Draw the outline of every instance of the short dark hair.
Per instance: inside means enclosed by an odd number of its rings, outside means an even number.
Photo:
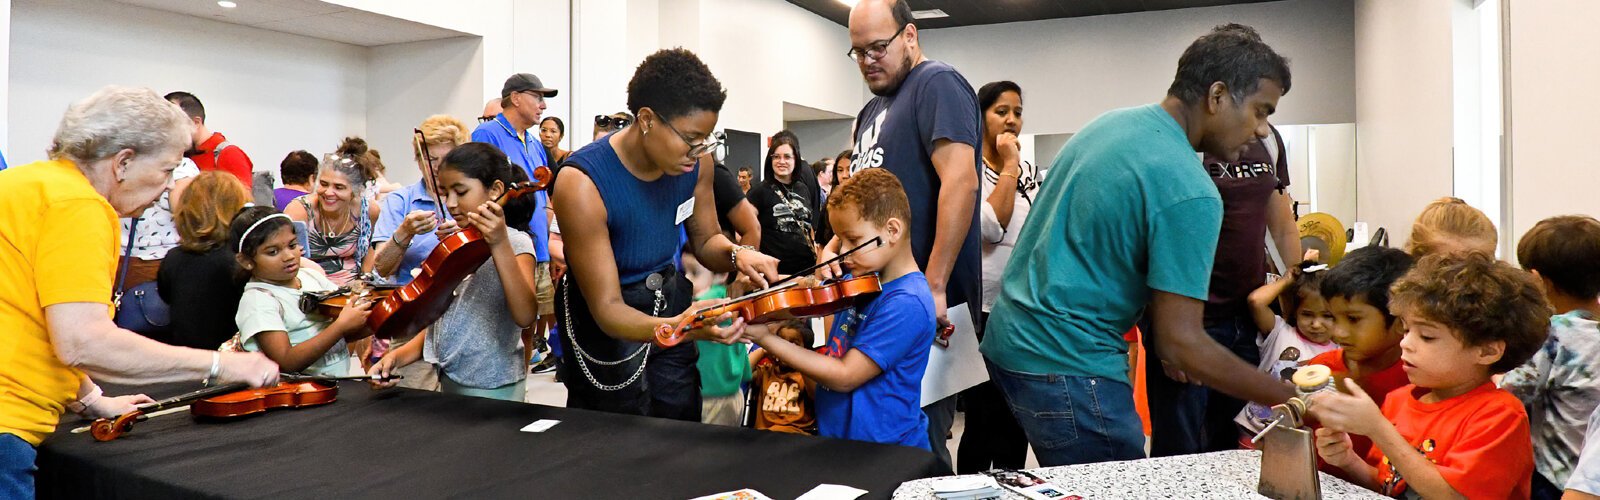
[[[899,218],[909,229],[912,217],[907,196],[902,185],[894,174],[883,168],[864,169],[841,186],[836,187],[826,202],[826,207],[831,211],[836,211],[846,206],[854,206],[861,218],[881,228],[891,218]]]
[[[1531,274],[1480,252],[1433,254],[1422,259],[1415,268],[1392,286],[1392,293],[1396,310],[1441,323],[1458,335],[1465,345],[1476,346],[1502,340],[1505,344],[1501,358],[1489,367],[1491,373],[1503,373],[1522,365],[1540,349],[1548,333],[1551,308]]]
[[[647,57],[637,68],[628,85],[628,108],[636,116],[642,109],[648,107],[664,120],[680,117],[696,111],[720,112],[727,96],[726,91],[707,66],[694,53],[680,47],[658,51]]]
[[[1414,263],[1413,257],[1402,250],[1377,246],[1366,246],[1349,253],[1324,276],[1320,289],[1324,298],[1360,299],[1383,313],[1387,324],[1392,324],[1396,317],[1389,310],[1390,286],[1408,272]]]
[[[177,104],[183,111],[187,115],[192,118],[199,118],[203,124],[206,118],[206,113],[203,105],[199,99],[191,93],[183,91],[175,91],[165,95],[164,99],[170,102]]]
[[[268,236],[274,233],[283,227],[292,227],[293,223],[289,218],[278,217],[262,222],[265,218],[281,212],[270,206],[248,206],[242,208],[234,215],[229,226],[230,244],[235,251],[247,259],[253,258],[256,251],[266,240]],[[253,229],[250,228],[258,222],[262,223]]]
[[[1525,269],[1537,271],[1541,277],[1548,279],[1556,290],[1565,295],[1591,301],[1600,296],[1600,220],[1585,215],[1568,215],[1549,218],[1539,222],[1524,235],[1519,242],[1516,253],[1518,260]]]
[[[304,150],[296,150],[287,155],[280,164],[280,176],[285,184],[303,184],[310,181],[311,176],[315,174],[319,163],[315,156]]]
[[[506,155],[493,145],[480,142],[469,142],[453,149],[442,159],[441,170],[453,170],[482,183],[487,190],[498,180],[508,188],[515,183],[529,180],[527,173],[519,166],[511,164]],[[513,198],[502,204],[507,226],[520,230],[525,230],[531,221],[535,204],[535,193],[531,193]]]
[[[979,105],[978,109],[981,114],[987,111],[999,98],[1004,93],[1008,91],[1017,93],[1020,100],[1022,95],[1022,91],[1019,85],[1011,81],[997,81],[984,84],[977,93]]]
[[[909,24],[915,26],[915,18],[907,0],[896,0],[891,9],[892,14],[898,28]]]
[[[1195,40],[1182,54],[1174,80],[1167,93],[1188,104],[1196,104],[1204,101],[1211,85],[1219,81],[1226,85],[1235,101],[1241,104],[1246,97],[1256,92],[1262,79],[1276,81],[1286,95],[1291,88],[1291,75],[1287,59],[1273,51],[1252,27],[1236,24],[1216,26],[1211,32]]]
[[[777,324],[777,327],[773,329],[773,333],[780,333],[784,330],[793,330],[799,333],[804,347],[809,349],[814,343],[815,333],[807,322],[802,319],[793,319],[789,320],[785,320]]]
[[[561,134],[565,136],[565,127],[564,122],[559,118],[554,116],[550,116],[542,119],[541,124],[545,121],[553,121],[556,125],[556,127]]]
[[[753,173],[753,172],[751,167],[747,165],[748,166],[742,166],[738,168],[738,171],[742,173]]]

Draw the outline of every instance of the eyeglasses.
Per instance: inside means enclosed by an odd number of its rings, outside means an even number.
[[[865,49],[852,47],[845,55],[858,62],[863,62],[868,58],[875,60],[882,59],[886,54],[887,49],[890,44],[901,35],[910,24],[906,24],[901,26],[895,34],[888,38],[876,41],[867,45]]]
[[[661,120],[662,124],[672,131],[690,148],[686,155],[690,158],[698,158],[706,154],[721,145],[722,141],[717,139],[713,139],[708,137],[706,141],[699,144],[695,144],[690,142],[689,138],[680,132],[666,120]]]
[[[632,121],[628,118],[609,115],[596,115],[594,121],[596,127],[608,129],[619,130],[627,126]]]
[[[486,123],[495,120],[497,116],[481,116],[477,119],[479,123]]]
[[[545,101],[545,96],[541,92],[533,91],[518,91],[513,93],[519,93],[528,95],[534,98],[536,103],[541,103]]]

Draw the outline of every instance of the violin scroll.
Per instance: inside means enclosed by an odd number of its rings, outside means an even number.
[[[90,427],[90,433],[96,441],[104,442],[113,440],[132,430],[133,424],[145,414],[140,409],[119,416],[114,419],[100,418],[94,421]]]

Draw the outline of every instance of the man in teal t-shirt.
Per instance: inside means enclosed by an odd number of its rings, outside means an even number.
[[[1268,133],[1267,119],[1291,84],[1287,61],[1272,51],[1250,27],[1227,24],[1196,40],[1180,57],[1178,73],[1163,102],[1111,111],[1092,121],[1070,139],[1051,168],[1017,240],[981,346],[993,378],[1008,400],[1043,466],[1142,458],[1144,438],[1128,379],[1127,345],[1122,336],[1146,310],[1164,333],[1156,342],[1157,355],[1193,380],[1246,399],[1276,404],[1292,394],[1290,390],[1243,362],[1207,336],[1201,321],[1222,215],[1222,201],[1196,154],[1201,151],[1232,159],[1251,141]]]

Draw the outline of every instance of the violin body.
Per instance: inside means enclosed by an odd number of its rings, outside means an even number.
[[[279,408],[295,408],[316,406],[335,402],[338,391],[337,385],[333,383],[309,380],[290,382],[282,382],[276,386],[242,390],[196,401],[191,406],[191,412],[197,416],[217,418],[235,418],[260,413]]]
[[[374,305],[367,319],[367,324],[376,338],[383,339],[413,335],[437,321],[453,302],[455,288],[490,258],[490,247],[476,228],[469,226],[442,239],[419,267],[419,272],[412,281],[388,294]],[[535,168],[534,181],[512,184],[496,202],[503,205],[508,199],[544,189],[550,181],[552,174],[546,166]]]
[[[831,315],[853,306],[857,298],[881,292],[881,281],[876,273],[824,283],[817,286],[776,289],[766,293],[757,294],[699,311],[683,320],[678,326],[662,325],[656,329],[656,342],[665,347],[671,347],[683,341],[687,331],[703,326],[705,322],[730,312],[745,320],[746,324],[758,324],[778,321]]]

